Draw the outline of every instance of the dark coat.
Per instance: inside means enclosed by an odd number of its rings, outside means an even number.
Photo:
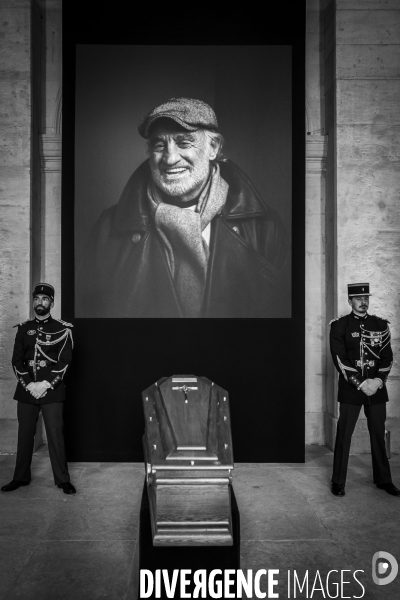
[[[103,211],[94,227],[79,266],[76,284],[77,317],[183,317],[175,290],[164,247],[152,222],[147,192],[150,175],[149,164],[146,160],[132,175],[125,188],[117,205]],[[202,317],[268,317],[268,300],[273,292],[278,274],[286,259],[288,243],[280,218],[274,210],[268,207],[248,179],[233,162],[220,163],[221,175],[229,185],[227,200],[220,214],[215,217],[211,224],[210,253]]]
[[[331,322],[330,341],[330,347],[333,361],[339,373],[338,401],[348,404],[376,404],[389,401],[386,385],[386,381],[392,365],[393,355],[390,343],[390,333],[387,320],[368,314],[364,317],[359,317],[352,312]],[[373,395],[368,397],[363,391],[357,389],[364,380],[380,378],[384,385]]]
[[[72,343],[71,324],[55,319],[50,316],[46,319],[41,320],[37,319],[29,320],[19,325],[15,341],[12,359],[12,365],[18,381],[14,399],[24,403],[37,404],[45,404],[65,401],[65,387],[63,379],[72,359]],[[49,382],[54,389],[49,388],[45,396],[37,400],[25,387],[31,382],[45,381]]]

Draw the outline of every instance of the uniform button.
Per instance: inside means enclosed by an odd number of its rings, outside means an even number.
[[[132,242],[134,243],[138,243],[141,239],[141,235],[138,233],[134,233],[136,234],[133,234],[132,238]]]

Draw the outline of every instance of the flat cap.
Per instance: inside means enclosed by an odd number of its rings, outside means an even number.
[[[161,118],[168,118],[173,120],[186,129],[192,131],[199,129],[207,129],[216,130],[218,126],[217,118],[213,110],[209,105],[202,101],[197,99],[183,98],[171,98],[170,100],[154,108],[145,116],[141,120],[138,127],[138,131],[143,138],[148,138],[150,127],[155,120]]]

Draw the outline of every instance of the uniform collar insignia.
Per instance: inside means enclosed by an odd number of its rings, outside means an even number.
[[[40,324],[44,324],[48,323],[51,319],[51,315],[49,315],[46,319],[42,320],[39,320],[39,319],[35,317],[35,319],[36,323]]]
[[[352,313],[353,317],[357,319],[364,320],[367,318],[368,314],[367,312],[364,316],[362,316],[356,315],[352,310]]]

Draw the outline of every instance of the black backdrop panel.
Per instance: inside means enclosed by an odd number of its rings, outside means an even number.
[[[144,431],[141,398],[141,392],[161,377],[176,374],[204,375],[229,392],[235,461],[243,462],[302,462],[304,454],[304,367],[300,353],[294,351],[287,357],[287,342],[297,336],[301,341],[304,325],[302,320],[268,320],[267,327],[264,320],[228,320],[162,319],[158,320],[126,319],[76,319],[74,330],[75,351],[73,364],[67,381],[66,426],[67,451],[70,460],[117,461],[142,461],[141,437]]]
[[[87,13],[79,11],[78,21],[72,3],[63,3],[63,173],[62,196],[62,318],[73,323],[75,347],[73,364],[67,378],[67,401],[65,407],[65,436],[69,461],[143,461],[141,442],[144,426],[141,403],[141,391],[161,377],[179,373],[205,375],[230,393],[234,454],[236,462],[302,462],[304,458],[304,187],[305,180],[304,123],[304,41],[305,2],[296,3],[296,12],[268,13],[268,20],[256,18],[254,14],[222,15],[197,10],[190,20],[185,7],[185,24],[169,19],[167,10],[156,23],[154,14],[136,15],[135,28],[129,14],[132,4],[122,2],[103,14],[96,10],[97,3],[86,2]],[[74,319],[74,182],[75,62],[77,44],[283,44],[292,46],[293,79],[292,114],[292,276],[291,319],[186,319]],[[186,26],[188,22],[196,22],[196,28]]]

